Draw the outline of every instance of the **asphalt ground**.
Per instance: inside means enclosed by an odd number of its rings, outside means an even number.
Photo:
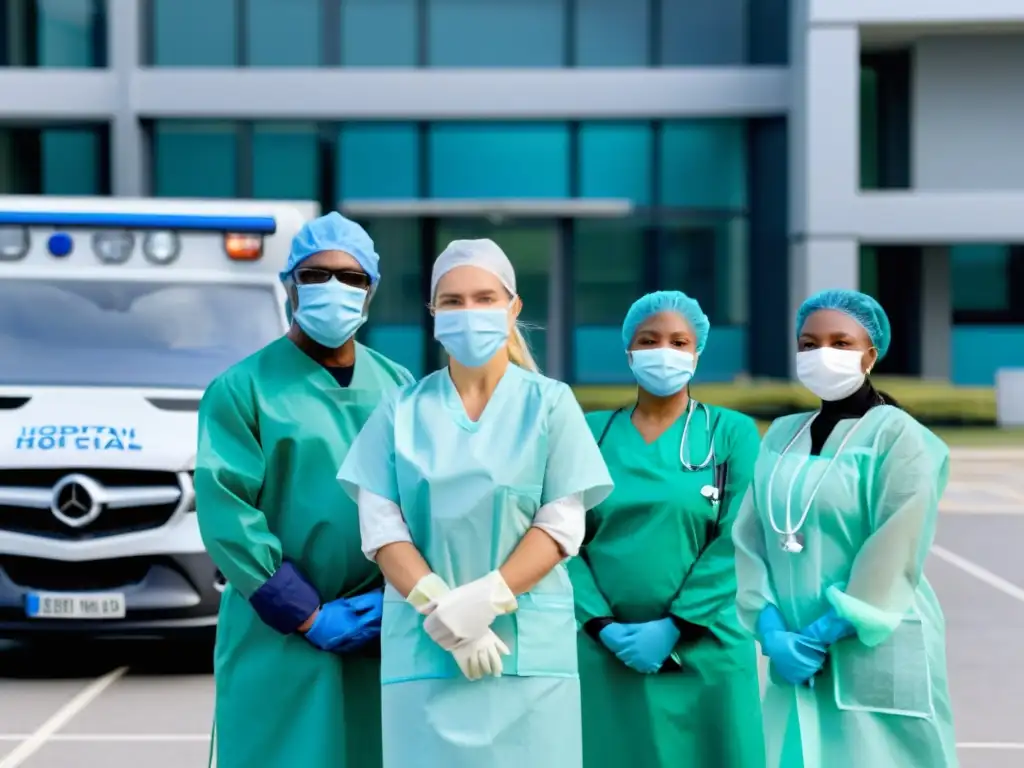
[[[161,643],[85,645],[47,651],[9,646],[0,651],[0,768],[71,768],[96,764],[111,768],[187,768],[207,765],[213,689],[208,653]],[[926,572],[941,599],[947,621],[948,660],[962,768],[1021,768],[1024,764],[1024,589],[1024,453],[957,454],[946,495],[937,539]]]

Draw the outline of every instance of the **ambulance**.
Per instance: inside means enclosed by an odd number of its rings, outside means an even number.
[[[204,390],[217,374],[280,336],[287,329],[285,294],[277,275],[286,262],[291,239],[306,221],[320,214],[317,203],[195,200],[2,196],[0,200],[0,639],[29,640],[138,636],[208,640],[214,630],[224,580],[204,550],[196,521],[193,475],[197,441],[197,409]]]

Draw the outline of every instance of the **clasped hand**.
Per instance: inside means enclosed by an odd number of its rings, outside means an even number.
[[[641,673],[650,674],[658,671],[672,652],[680,636],[679,630],[670,618],[635,624],[612,623],[601,630],[599,636],[603,644],[627,666]]]
[[[769,605],[760,614],[757,624],[757,632],[764,654],[770,659],[773,669],[787,682],[793,685],[801,685],[811,680],[822,668],[826,659],[827,644],[815,638],[799,633],[789,631],[782,615],[775,606]]]
[[[305,636],[308,641],[322,650],[338,653],[347,653],[359,648],[380,635],[383,609],[383,590],[378,590],[348,598],[340,598],[326,604],[321,608]]]

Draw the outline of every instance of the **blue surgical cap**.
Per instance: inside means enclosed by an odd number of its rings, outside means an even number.
[[[876,300],[868,295],[857,291],[840,289],[830,289],[814,294],[803,303],[798,311],[796,329],[798,336],[808,317],[815,312],[822,310],[832,310],[844,313],[856,320],[867,332],[872,343],[877,350],[879,360],[885,356],[889,348],[891,340],[891,329],[889,320],[884,310]]]
[[[695,335],[696,349],[697,354],[701,353],[705,347],[710,329],[710,322],[697,301],[678,291],[658,291],[646,295],[637,300],[628,311],[624,320],[622,330],[622,338],[624,349],[628,350],[637,331],[643,322],[653,315],[664,312],[673,312],[679,315],[689,323]]]
[[[351,254],[375,284],[379,279],[379,257],[375,250],[374,243],[366,231],[358,224],[346,218],[337,212],[332,212],[306,223],[293,239],[286,269],[279,274],[282,281],[287,280],[298,266],[307,259],[317,253],[336,250]]]

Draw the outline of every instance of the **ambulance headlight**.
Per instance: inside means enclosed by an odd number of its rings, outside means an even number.
[[[176,233],[168,231],[154,231],[146,234],[143,244],[143,252],[147,260],[158,265],[170,264],[178,257],[180,250],[180,240]]]
[[[132,234],[127,232],[103,232],[94,234],[92,241],[93,249],[100,262],[115,265],[125,263],[131,256],[134,246],[134,238]]]
[[[16,261],[24,258],[28,252],[30,243],[28,229],[21,227],[0,227],[0,261]]]

